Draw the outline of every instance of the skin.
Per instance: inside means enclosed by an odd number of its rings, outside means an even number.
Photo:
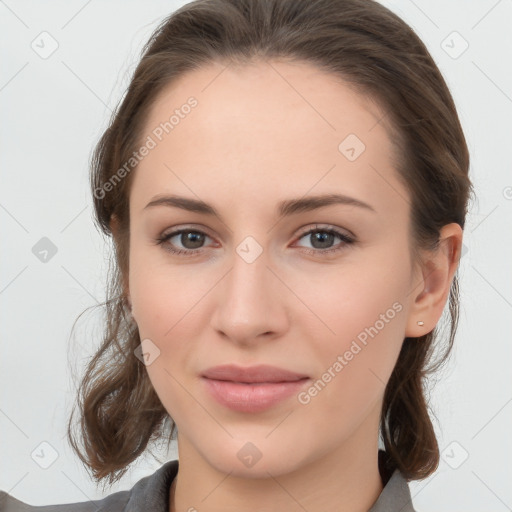
[[[199,103],[137,166],[130,194],[130,260],[127,292],[142,340],[148,337],[161,352],[146,369],[157,394],[178,427],[179,471],[171,493],[170,511],[274,511],[345,512],[366,511],[374,504],[383,488],[377,465],[379,419],[384,392],[405,336],[418,337],[432,330],[441,316],[458,262],[463,231],[456,223],[443,226],[439,251],[424,254],[423,263],[413,262],[410,255],[410,197],[393,168],[393,145],[383,124],[377,122],[385,113],[338,79],[307,63],[274,61],[238,66],[215,63],[184,75],[160,94],[149,113],[143,138],[193,95]],[[222,406],[207,394],[198,374],[209,367],[230,362],[245,366],[266,363],[309,375],[315,383],[367,326],[372,326],[396,302],[402,308],[326,386],[305,405],[294,396],[261,413],[239,413]],[[278,219],[275,205],[286,199],[339,192],[368,203],[375,211],[351,205],[336,204]],[[166,206],[143,209],[156,195],[168,193],[202,200],[216,207],[221,218]],[[207,234],[198,255],[171,255],[166,246],[189,251],[198,246],[177,236],[158,246],[156,238],[185,227]],[[322,246],[307,232],[318,224],[356,237],[352,245],[336,237]],[[349,161],[337,148],[349,133],[356,134],[367,148],[355,161]],[[263,252],[250,264],[235,251],[248,235],[255,239]],[[258,448],[262,458],[249,468],[236,455],[249,441]],[[341,250],[325,255],[327,249],[337,247]]]

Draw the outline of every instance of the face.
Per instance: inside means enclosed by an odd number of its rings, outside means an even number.
[[[302,465],[377,441],[379,416],[384,391],[401,347],[412,302],[415,277],[410,255],[408,194],[394,170],[392,141],[379,119],[385,114],[375,105],[336,78],[306,63],[261,62],[242,67],[213,64],[186,74],[166,89],[152,106],[143,135],[149,150],[134,172],[130,196],[129,295],[140,334],[148,352],[147,371],[158,396],[177,426],[180,455],[202,460],[221,471],[248,477],[294,471]],[[294,390],[286,397],[257,410],[237,409],[215,400],[202,372],[222,363],[246,366],[268,364],[308,377],[285,388]],[[157,199],[170,195],[207,203],[215,213],[183,208],[171,202],[147,205]],[[339,195],[345,200],[328,203],[292,201]],[[244,462],[246,454],[262,458],[252,467]]]

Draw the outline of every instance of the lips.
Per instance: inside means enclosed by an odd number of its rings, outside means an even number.
[[[307,375],[268,365],[262,365],[247,367],[242,367],[234,365],[223,365],[210,368],[201,374],[201,381],[204,388],[219,404],[234,411],[245,413],[258,413],[277,406],[281,403],[285,402],[298,393],[309,384],[310,379]]]
[[[267,383],[292,382],[308,378],[306,374],[297,373],[289,370],[269,365],[261,365],[246,367],[239,366],[230,364],[217,366],[208,369],[201,374],[201,376],[210,379],[222,381],[228,381],[242,383]]]

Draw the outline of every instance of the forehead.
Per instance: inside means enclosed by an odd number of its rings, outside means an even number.
[[[149,112],[141,140],[153,139],[154,146],[139,164],[135,173],[131,196],[138,210],[143,207],[153,194],[178,191],[207,197],[213,188],[231,198],[235,195],[256,199],[277,193],[280,199],[286,186],[286,197],[303,195],[313,188],[319,193],[340,186],[345,193],[378,197],[382,193],[383,175],[389,180],[394,180],[393,144],[382,121],[386,114],[378,105],[335,76],[305,62],[262,61],[239,66],[216,63],[185,73],[158,95]]]

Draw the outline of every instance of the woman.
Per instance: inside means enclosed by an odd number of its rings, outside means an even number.
[[[71,444],[97,481],[115,482],[154,440],[177,438],[180,461],[169,461],[130,490],[114,493],[99,501],[64,505],[66,510],[156,511],[277,510],[402,512],[414,510],[407,481],[427,478],[439,465],[439,450],[423,390],[424,378],[448,357],[456,330],[458,314],[457,270],[471,184],[468,177],[469,154],[452,98],[426,47],[403,21],[379,3],[367,0],[199,0],[186,5],[162,22],[147,44],[127,92],[96,149],[92,164],[91,184],[98,225],[115,241],[115,264],[110,285],[104,343],[87,368],[80,390],[80,441],[68,426]],[[447,341],[440,338],[436,327],[448,302],[450,330]],[[2,510],[32,510],[6,493]],[[442,359],[432,364],[432,350],[446,341]]]

